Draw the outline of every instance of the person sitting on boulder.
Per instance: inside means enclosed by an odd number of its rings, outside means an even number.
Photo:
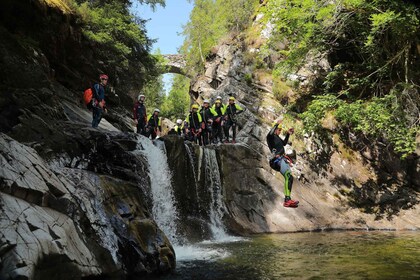
[[[198,112],[199,107],[197,104],[193,104],[191,108],[191,111],[185,120],[188,124],[188,129],[185,130],[188,135],[187,139],[190,141],[197,143],[201,145],[200,136],[202,131],[202,127],[204,124],[202,120],[201,116]]]
[[[135,122],[137,127],[137,133],[140,134],[144,135],[145,133],[145,128],[147,120],[147,117],[146,108],[144,104],[145,99],[145,95],[141,94],[138,97],[133,109],[134,119]]]
[[[290,166],[292,162],[290,158],[285,155],[285,151],[284,147],[288,142],[289,136],[294,133],[294,129],[290,128],[286,133],[285,139],[280,138],[279,134],[280,134],[282,129],[280,125],[283,119],[279,119],[273,126],[267,135],[266,139],[269,149],[273,153],[273,157],[269,160],[270,167],[282,174],[285,180],[284,185],[284,195],[285,193],[284,207],[291,207],[295,208],[298,207],[299,201],[295,201],[291,199],[291,193],[293,181],[293,176],[291,175],[291,171]]]
[[[160,109],[155,109],[153,113],[147,117],[147,121],[148,119],[145,129],[145,136],[149,138],[151,136],[153,141],[158,136],[160,137],[162,129],[161,126],[161,118],[159,118]]]
[[[100,83],[98,83],[94,84],[92,89],[93,93],[92,102],[92,112],[93,116],[92,125],[93,128],[98,128],[100,122],[102,118],[102,113],[107,111],[105,104],[105,87],[107,84],[108,80],[108,76],[105,74],[101,74],[99,78],[100,78]]]
[[[229,98],[229,102],[226,106],[225,113],[225,120],[224,125],[225,139],[224,143],[229,143],[229,131],[232,126],[233,137],[232,138],[232,143],[236,143],[237,118],[236,116],[244,111],[239,105],[235,103],[235,99],[233,96]]]

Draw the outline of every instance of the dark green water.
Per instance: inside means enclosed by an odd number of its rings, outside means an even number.
[[[159,278],[162,279],[307,279],[420,279],[420,232],[319,232],[317,233],[298,233],[263,235],[236,242],[199,244],[194,246],[197,251],[186,254],[180,249],[178,253],[177,271],[173,274]]]

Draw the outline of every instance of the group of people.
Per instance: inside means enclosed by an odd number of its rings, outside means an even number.
[[[180,118],[176,121],[176,125],[170,132],[179,135],[190,141],[203,145],[220,142],[229,143],[229,135],[231,127],[232,129],[232,143],[236,143],[237,121],[237,115],[245,111],[235,102],[235,97],[229,97],[228,104],[223,104],[221,96],[217,96],[214,104],[210,107],[210,101],[206,99],[200,108],[197,104],[193,104],[189,113],[183,122]],[[271,168],[281,173],[285,179],[284,186],[284,191],[285,197],[283,206],[294,208],[298,207],[299,201],[291,199],[291,193],[293,182],[293,178],[291,171],[292,160],[286,155],[284,146],[288,143],[289,138],[294,132],[293,128],[288,129],[284,140],[279,136],[282,130],[282,119],[274,123],[266,138],[269,149],[272,153],[272,157],[269,162]],[[161,135],[162,131],[160,113],[160,109],[154,109],[152,114],[147,115],[145,104],[145,95],[141,94],[138,97],[133,109],[134,120],[136,124],[138,133],[153,139]],[[101,73],[99,82],[92,87],[92,100],[88,106],[92,111],[93,116],[92,127],[97,128],[101,120],[103,112],[106,112],[105,97],[105,87],[108,81],[108,76]]]
[[[237,121],[237,115],[245,111],[235,102],[234,96],[229,98],[228,104],[222,104],[222,98],[217,96],[214,104],[210,107],[210,100],[205,99],[201,107],[197,104],[193,104],[190,111],[184,120],[178,119],[174,128],[168,134],[175,134],[179,135],[185,139],[200,145],[204,145],[222,143],[236,143]],[[147,116],[145,104],[145,96],[140,93],[134,106],[133,112],[134,120],[137,126],[137,133],[144,135],[153,139],[160,135],[162,130],[161,123],[161,118],[159,117],[160,109],[154,109],[153,114]],[[232,139],[230,142],[230,131],[232,128]]]
[[[141,94],[138,97],[133,109],[134,120],[137,128],[137,133],[145,136],[149,138],[155,139],[161,136],[162,129],[161,122],[161,118],[159,117],[160,111],[159,109],[154,109],[153,113],[148,115],[146,111],[146,107],[144,103],[145,101],[145,95]]]
[[[217,96],[213,105],[211,107],[209,99],[204,100],[201,109],[197,104],[193,104],[189,113],[184,121],[178,119],[177,122],[178,127],[174,130],[178,135],[182,135],[187,140],[203,145],[222,143],[236,143],[237,123],[237,115],[245,111],[235,102],[235,98],[231,96],[229,99],[228,104],[222,104],[222,96]],[[232,128],[232,139],[230,142],[230,131]]]

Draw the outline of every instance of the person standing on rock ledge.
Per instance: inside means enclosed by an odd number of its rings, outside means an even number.
[[[98,84],[99,83],[94,84],[93,89],[93,95],[92,110],[93,114],[92,127],[97,129],[102,118],[102,115],[103,111],[107,112],[107,110],[105,106],[105,87],[107,84],[108,80],[108,76],[105,74],[101,74],[99,78],[100,78],[100,83]]]
[[[214,118],[213,125],[213,143],[216,144],[220,141],[220,144],[223,140],[223,132],[222,128],[223,124],[223,119],[225,112],[225,107],[226,106],[222,105],[221,98],[222,97],[218,96],[212,108],[216,113],[218,115]]]
[[[189,114],[185,120],[186,123],[188,123],[188,126],[185,132],[188,136],[187,135],[187,140],[202,145],[201,141],[201,137],[202,128],[204,125],[204,123],[201,116],[198,112],[199,107],[196,103],[191,106],[191,110]]]
[[[145,128],[147,120],[147,117],[146,108],[144,104],[145,99],[145,95],[141,94],[140,94],[137,101],[134,106],[133,112],[134,116],[134,120],[137,126],[137,133],[140,134],[145,135]]]
[[[214,135],[213,134],[212,127],[213,121],[217,114],[210,106],[210,101],[207,99],[203,101],[203,104],[201,109],[199,112],[200,115],[204,124],[202,128],[201,137],[201,142],[204,146],[209,144],[212,140]]]
[[[289,136],[294,133],[294,129],[290,128],[286,133],[286,137],[282,140],[279,135],[282,129],[280,125],[283,119],[279,119],[273,126],[267,135],[267,143],[269,148],[272,152],[274,156],[269,163],[271,168],[281,173],[285,179],[284,188],[285,198],[284,203],[284,207],[290,207],[294,208],[298,207],[299,201],[295,201],[291,199],[291,193],[293,181],[293,176],[291,175],[291,171],[290,166],[292,163],[291,159],[285,155],[285,151],[284,147],[288,142]]]
[[[153,113],[147,117],[147,121],[148,120],[145,127],[145,136],[149,138],[151,135],[153,141],[157,136],[161,136],[162,129],[161,124],[161,119],[159,116],[160,110],[156,108]]]
[[[229,103],[226,105],[225,114],[224,130],[225,134],[225,139],[224,143],[229,143],[229,131],[232,126],[232,143],[235,144],[236,142],[237,120],[236,116],[244,111],[239,105],[235,103],[235,99],[232,95],[229,99]]]

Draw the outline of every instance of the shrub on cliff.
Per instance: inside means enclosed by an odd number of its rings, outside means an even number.
[[[274,47],[277,41],[287,40],[289,46],[280,51],[284,58],[276,65],[276,74],[286,76],[295,72],[306,63],[311,53],[322,53],[327,59],[332,69],[312,93],[313,99],[302,116],[308,130],[321,128],[320,123],[327,111],[334,110],[339,123],[355,132],[364,133],[367,137],[385,137],[403,157],[414,151],[416,134],[420,132],[418,120],[419,109],[418,82],[420,78],[419,57],[420,28],[419,30],[420,14],[418,6],[407,1],[363,0],[318,1],[314,0],[274,0],[268,2],[267,9],[268,19],[276,27],[269,44]]]

